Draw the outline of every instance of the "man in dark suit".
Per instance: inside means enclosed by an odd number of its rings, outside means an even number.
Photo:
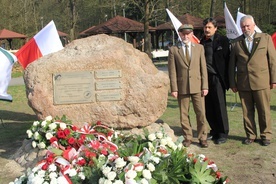
[[[232,50],[230,55],[229,68],[229,84],[233,92],[239,92],[243,111],[244,126],[247,137],[243,143],[248,145],[254,142],[257,138],[257,132],[255,118],[255,107],[257,108],[261,141],[261,145],[265,146],[269,145],[272,138],[272,130],[270,108],[271,89],[273,89],[276,85],[276,52],[270,35],[263,33],[258,33],[254,31],[255,27],[255,23],[253,17],[249,15],[247,15],[241,18],[240,23],[243,33],[244,34],[235,39],[232,45]]]
[[[188,24],[184,24],[179,27],[178,31],[182,41],[181,41],[180,45],[170,47],[169,53],[168,68],[171,87],[171,95],[179,100],[178,101],[180,112],[180,118],[181,124],[184,134],[184,138],[183,145],[186,147],[190,146],[193,137],[191,124],[189,119],[189,115],[190,97],[192,100],[193,106],[196,114],[197,126],[198,139],[201,146],[205,148],[208,147],[207,140],[207,127],[205,121],[204,95],[205,97],[208,92],[207,72],[203,46],[199,44],[191,43],[191,40],[193,36],[193,26]]]
[[[211,129],[210,132],[211,137],[215,144],[221,144],[226,142],[228,137],[229,129],[228,117],[227,113],[226,104],[226,91],[229,87],[228,78],[228,67],[230,50],[229,47],[229,41],[227,37],[220,35],[216,33],[217,29],[217,23],[215,19],[211,18],[208,18],[203,21],[204,29],[204,36],[200,42],[204,47],[207,66],[208,76],[208,82],[209,90],[208,94],[205,98],[206,117]]]

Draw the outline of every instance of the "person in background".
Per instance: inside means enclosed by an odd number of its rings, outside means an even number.
[[[228,137],[229,129],[229,125],[226,104],[226,92],[229,88],[228,75],[228,67],[230,50],[228,37],[220,35],[216,33],[217,29],[217,23],[215,19],[211,18],[208,18],[203,21],[204,29],[204,35],[200,42],[204,47],[207,66],[208,76],[208,86],[209,90],[208,94],[205,98],[205,102],[206,116],[208,122],[211,129],[210,131],[210,135],[207,139],[213,139],[215,144],[221,144],[226,142]]]
[[[246,15],[240,19],[240,24],[243,34],[234,40],[232,44],[232,50],[230,55],[229,68],[229,84],[233,92],[238,92],[241,100],[246,138],[243,143],[247,145],[252,144],[257,138],[257,131],[255,119],[255,106],[257,110],[261,141],[261,145],[268,146],[272,138],[272,130],[270,108],[271,89],[273,89],[276,85],[276,52],[270,35],[263,33],[259,33],[255,32],[255,25],[254,18],[250,15]]]
[[[191,41],[193,34],[193,26],[189,24],[184,24],[179,27],[178,31],[181,38],[181,44],[177,46],[171,46],[169,50],[168,67],[171,89],[171,94],[173,97],[178,99],[178,103],[180,111],[180,118],[181,124],[184,134],[184,138],[183,145],[188,148],[192,142],[193,135],[192,130],[191,124],[189,118],[189,114],[190,98],[192,101],[193,105],[196,116],[197,124],[197,134],[200,145],[204,148],[208,147],[207,138],[207,130],[205,114],[204,102],[204,98],[208,92],[208,85],[206,63],[204,54],[204,50],[203,46],[199,44],[191,43]]]

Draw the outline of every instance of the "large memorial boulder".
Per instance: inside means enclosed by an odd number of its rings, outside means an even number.
[[[84,122],[95,123],[99,121],[112,127],[117,128],[125,128],[144,127],[156,121],[163,113],[166,109],[169,85],[168,75],[156,68],[149,57],[144,53],[136,49],[130,44],[119,38],[102,34],[82,39],[75,40],[66,46],[63,50],[43,57],[28,65],[24,73],[24,78],[29,106],[33,109],[39,119],[43,119],[47,116],[60,117],[64,115],[75,124],[81,126]]]

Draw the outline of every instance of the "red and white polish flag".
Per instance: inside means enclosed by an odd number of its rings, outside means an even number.
[[[34,61],[41,57],[51,53],[56,52],[63,49],[63,47],[60,39],[55,25],[53,21],[49,23],[31,39],[22,47],[20,49],[15,55],[17,56],[19,62],[22,66],[25,69],[28,65],[29,64]]]

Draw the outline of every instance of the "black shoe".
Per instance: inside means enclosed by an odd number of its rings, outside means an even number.
[[[199,142],[202,148],[207,148],[208,146],[207,140],[200,140]]]
[[[226,142],[227,140],[227,138],[222,138],[224,137],[217,139],[213,142],[216,144],[222,144]]]
[[[270,144],[270,140],[266,139],[262,139],[261,141],[261,145],[266,146],[268,146]]]
[[[251,144],[256,140],[252,139],[250,139],[248,138],[244,140],[243,144],[250,145]]]
[[[184,147],[189,147],[191,145],[192,141],[190,140],[184,140],[182,143]]]
[[[207,140],[213,140],[213,136],[211,135],[210,134],[207,138]]]

